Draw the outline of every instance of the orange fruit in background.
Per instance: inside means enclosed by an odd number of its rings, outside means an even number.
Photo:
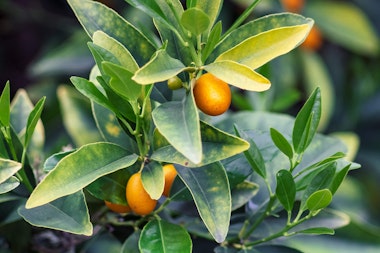
[[[177,176],[177,172],[173,164],[167,164],[163,166],[163,168],[165,180],[163,195],[166,197],[168,197],[173,183],[176,176]]]
[[[310,32],[303,43],[301,45],[302,48],[307,49],[312,51],[316,51],[317,50],[321,47],[323,42],[323,38],[321,33],[318,27],[314,25],[310,31]]]
[[[152,212],[156,206],[157,202],[157,200],[152,199],[146,191],[143,186],[141,178],[141,173],[139,172],[134,174],[133,174],[128,181],[126,188],[126,196],[128,203],[129,206],[133,212],[139,215],[146,215]]]
[[[106,206],[111,210],[114,212],[119,213],[127,213],[131,211],[131,209],[128,205],[124,205],[108,202],[110,201],[104,201]]]
[[[280,0],[283,6],[283,8],[287,11],[295,13],[299,13],[302,9],[304,5],[305,0]]]
[[[198,108],[203,112],[211,116],[216,116],[222,114],[227,111],[231,103],[231,92],[228,84],[216,77],[210,73],[207,73],[200,76],[200,78],[196,80],[193,91],[195,101]]]

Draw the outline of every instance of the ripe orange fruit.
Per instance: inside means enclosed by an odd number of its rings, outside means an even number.
[[[166,197],[168,197],[173,183],[176,176],[177,176],[177,172],[173,164],[167,164],[163,166],[164,175],[165,179],[163,195]]]
[[[321,33],[319,29],[314,25],[310,31],[310,32],[303,43],[301,45],[302,48],[307,49],[312,51],[316,51],[317,50],[321,47],[323,42],[323,38]]]
[[[282,5],[285,10],[290,12],[299,13],[302,9],[304,5],[305,0],[281,0]]]
[[[106,206],[111,210],[114,212],[121,213],[127,213],[131,211],[131,209],[128,205],[124,205],[108,202],[110,201],[104,201]]]
[[[133,174],[128,181],[126,188],[126,196],[128,203],[129,207],[131,208],[133,212],[139,215],[146,215],[152,212],[156,206],[157,202],[157,200],[152,199],[146,191],[143,186],[141,178],[141,173],[139,172],[134,174]]]
[[[216,77],[210,73],[206,73],[196,80],[193,91],[195,101],[198,108],[203,112],[211,116],[216,116],[222,114],[227,111],[231,103],[231,92],[228,84]]]

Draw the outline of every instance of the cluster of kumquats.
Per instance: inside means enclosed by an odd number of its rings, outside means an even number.
[[[307,36],[305,40],[301,45],[301,47],[308,50],[315,51],[319,49],[322,45],[323,41],[323,38],[321,32],[318,27],[318,26],[314,25],[310,31],[309,35]],[[302,10],[305,4],[305,0],[281,0],[282,5],[285,10],[290,12],[297,13],[301,13]]]
[[[128,213],[132,212],[138,215],[146,215],[151,213],[155,208],[157,204],[157,200],[152,199],[149,195],[144,188],[141,178],[141,173],[137,172],[130,177],[126,186],[126,198],[129,205],[124,205],[108,202],[110,201],[105,201],[105,205],[111,210],[117,213]],[[162,195],[168,198],[170,191],[171,187],[177,174],[177,172],[173,164],[167,164],[163,166],[163,170],[165,179],[164,188]]]

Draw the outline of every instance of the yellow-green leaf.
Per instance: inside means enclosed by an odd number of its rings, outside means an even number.
[[[220,79],[232,85],[242,89],[253,91],[264,91],[270,89],[270,81],[263,76],[253,70],[247,66],[234,61],[226,60],[215,62],[208,65],[204,66],[204,69],[211,73]]]
[[[313,20],[310,19],[309,23],[300,25],[278,28],[250,37],[234,47],[218,56],[215,61],[217,62],[226,60],[235,61],[248,66],[253,69],[256,69],[274,58],[287,53],[300,44],[307,36],[313,24]]]

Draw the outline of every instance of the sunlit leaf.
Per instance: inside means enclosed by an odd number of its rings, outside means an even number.
[[[321,189],[323,190],[319,190],[310,195],[306,203],[307,207],[310,211],[314,211],[319,210],[326,207],[331,203],[332,199],[332,194],[330,190],[328,189]]]
[[[0,158],[0,183],[2,183],[4,182],[19,171],[22,167],[22,164],[18,162],[12,160]]]
[[[16,188],[20,185],[20,181],[17,177],[13,176],[11,176],[11,177],[4,181],[5,182],[0,183],[0,194],[6,193]]]
[[[145,168],[143,169],[141,174],[141,178],[144,188],[150,196],[153,200],[154,199],[158,200],[162,195],[164,188],[164,175],[162,167],[159,163],[153,161],[143,167]]]
[[[99,143],[88,144],[83,146],[76,151],[63,158],[57,165],[36,187],[29,198],[26,204],[26,208],[31,208],[43,205],[58,198],[74,193],[103,176],[134,164],[137,160],[138,156],[134,154],[129,154],[126,150],[115,144],[99,142]]]
[[[234,61],[228,60],[221,60],[207,65],[203,68],[220,79],[231,85],[235,86],[239,88],[248,90],[253,91],[264,91],[270,89],[270,81],[260,74],[256,72],[247,66]]]
[[[207,14],[202,10],[198,8],[194,7],[188,9],[184,11],[181,17],[181,24],[189,31],[193,34],[197,36],[201,34],[209,28],[210,24],[210,20]]]

